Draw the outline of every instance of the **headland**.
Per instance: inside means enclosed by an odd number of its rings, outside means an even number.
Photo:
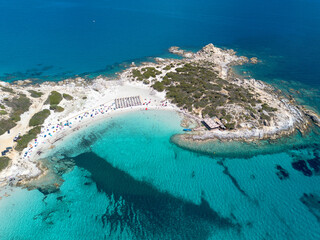
[[[118,78],[112,80],[102,76],[89,81],[79,77],[58,82],[46,82],[39,84],[34,84],[29,80],[15,82],[11,84],[0,81],[1,88],[0,149],[6,159],[11,159],[0,173],[0,185],[11,183],[23,184],[29,180],[43,175],[47,170],[38,160],[65,136],[70,134],[98,120],[128,111],[155,109],[170,109],[180,112],[184,115],[183,125],[187,129],[191,128],[188,133],[179,135],[180,140],[191,141],[209,141],[213,139],[226,140],[243,140],[247,141],[278,138],[299,131],[304,134],[313,123],[320,126],[319,116],[314,112],[298,104],[292,99],[288,98],[272,86],[259,80],[243,78],[234,74],[231,67],[240,64],[256,64],[260,61],[256,58],[249,59],[243,56],[237,56],[233,50],[225,50],[210,44],[195,53],[182,50],[176,46],[169,49],[171,53],[181,55],[183,59],[170,59],[156,58],[154,62],[142,63],[139,67],[132,63],[131,67],[118,74]],[[189,123],[196,123],[192,128]]]

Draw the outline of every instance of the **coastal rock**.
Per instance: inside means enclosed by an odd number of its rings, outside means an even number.
[[[9,85],[9,83],[1,81],[0,82],[0,86],[3,87],[8,87]]]
[[[257,64],[259,61],[257,57],[253,57],[251,58],[250,59],[250,63],[253,64]]]
[[[32,83],[32,81],[27,79],[28,80],[21,80],[15,81],[15,85],[16,84],[20,86],[25,85]]]
[[[319,127],[320,127],[320,119],[319,115],[314,112],[314,111],[304,108],[303,107],[304,112],[313,122],[313,123]]]
[[[195,55],[191,52],[190,52],[183,50],[176,46],[172,46],[174,47],[169,48],[169,52],[174,54],[182,56],[186,58],[191,58]]]

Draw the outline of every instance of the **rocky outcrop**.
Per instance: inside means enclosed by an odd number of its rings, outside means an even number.
[[[320,116],[313,111],[305,108],[302,108],[306,116],[307,115],[313,122],[313,123],[319,127],[320,127]]]
[[[250,59],[250,63],[253,64],[257,64],[259,61],[257,57],[253,57],[251,58]]]
[[[186,58],[192,58],[194,55],[194,53],[187,51],[183,50],[176,46],[172,46],[174,47],[169,48],[169,52],[174,54],[182,56]]]

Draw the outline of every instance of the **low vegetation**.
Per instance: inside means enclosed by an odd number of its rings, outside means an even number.
[[[1,119],[0,122],[0,135],[4,134],[6,132],[12,128],[16,126],[16,123],[13,121],[9,119],[10,120],[5,119]]]
[[[11,108],[11,112],[10,119],[12,121],[17,122],[21,120],[20,115],[29,110],[29,108],[31,105],[30,99],[25,96],[26,95],[20,94],[19,97],[16,97],[10,100],[6,101],[6,105]]]
[[[50,110],[46,109],[43,110],[33,115],[29,122],[29,126],[38,126],[43,124],[45,120],[50,114]]]
[[[155,78],[157,74],[158,75],[161,74],[161,71],[158,70],[153,67],[146,67],[144,68],[140,69],[142,70],[134,69],[132,71],[132,76],[138,80],[141,81],[149,79],[151,77]]]
[[[73,98],[71,95],[64,93],[63,94],[63,98],[69,101],[74,99]]]
[[[163,82],[156,81],[152,86],[154,89],[160,92],[164,91],[165,87]]]
[[[43,94],[44,93],[33,90],[28,90],[28,91],[31,95],[31,97],[36,98],[38,98],[42,96]]]
[[[64,107],[63,109],[59,104],[62,100],[64,98],[68,100],[72,100],[74,98],[70,95],[66,94],[61,95],[60,93],[56,91],[52,91],[46,102],[50,104],[50,110],[54,110],[56,112],[60,112],[64,111]]]
[[[41,132],[41,128],[42,127],[38,126],[28,131],[28,133],[22,136],[17,142],[17,146],[14,148],[18,151],[21,151],[28,146],[28,145],[31,141],[37,137],[37,135]]]
[[[57,105],[61,102],[63,98],[61,94],[60,93],[56,91],[52,91],[49,96],[46,102],[47,103],[51,105]]]
[[[1,90],[5,92],[11,93],[15,93],[14,92],[12,88],[5,87],[2,87]]]
[[[163,77],[162,81],[154,81],[152,87],[159,92],[166,91],[166,97],[179,107],[195,114],[201,114],[203,118],[208,116],[211,117],[216,116],[223,122],[227,129],[233,129],[242,127],[238,123],[245,121],[250,121],[261,124],[265,120],[270,121],[272,113],[278,110],[265,103],[262,103],[258,96],[251,90],[237,85],[229,81],[224,80],[218,77],[217,73],[213,70],[213,66],[208,63],[203,64],[187,63],[180,66],[174,70],[169,72]],[[173,68],[169,65],[165,67],[169,70]],[[140,75],[136,73],[138,80]],[[235,109],[244,109],[240,110],[235,111]]]
[[[10,100],[8,98],[4,99],[7,106],[7,107],[11,108],[11,113],[10,111],[9,119],[1,119],[0,122],[0,135],[4,134],[7,131],[16,126],[16,122],[20,121],[21,119],[20,115],[29,110],[29,108],[31,105],[30,99],[25,96],[24,94],[20,94],[19,96],[15,97]]]
[[[4,110],[0,110],[0,115],[6,115],[8,113]]]
[[[64,108],[60,106],[56,105],[50,105],[50,110],[54,110],[56,112],[63,112],[64,110]]]
[[[10,158],[3,156],[1,157],[0,158],[0,171],[6,168],[9,164],[9,163],[11,160]]]

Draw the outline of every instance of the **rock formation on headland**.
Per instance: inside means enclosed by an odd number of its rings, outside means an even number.
[[[271,138],[276,138],[293,133],[297,130],[304,132],[313,121],[319,127],[320,119],[316,113],[303,107],[297,105],[293,99],[288,99],[272,86],[261,81],[243,78],[234,74],[230,67],[234,65],[258,63],[257,59],[237,56],[235,51],[222,49],[210,44],[195,53],[182,50],[177,47],[170,48],[170,52],[181,55],[183,59],[169,59],[155,58],[156,62],[144,63],[139,66],[132,64],[130,68],[123,71],[116,80],[111,80],[101,76],[89,81],[79,77],[58,82],[49,82],[31,85],[30,80],[24,81],[18,81],[12,84],[0,82],[0,131],[1,151],[9,152],[9,157],[13,160],[6,169],[0,172],[0,185],[7,182],[8,178],[15,179],[28,179],[38,176],[41,172],[36,160],[42,153],[55,146],[52,144],[64,136],[63,130],[55,135],[57,139],[46,138],[38,141],[36,150],[32,149],[39,134],[53,126],[63,129],[62,122],[66,123],[75,117],[91,112],[97,112],[99,107],[111,109],[116,98],[140,95],[142,99],[153,99],[153,107],[158,109],[167,106],[180,112],[193,121],[184,121],[184,123],[197,122],[197,125],[190,134],[180,135],[182,139],[193,141],[213,139],[232,140],[249,140]],[[79,126],[74,125],[72,131],[78,130]],[[17,143],[13,143],[13,139],[18,135]]]
[[[167,97],[183,111],[195,117],[200,121],[207,117],[215,119],[223,123],[227,130],[215,129],[208,131],[201,127],[182,137],[195,140],[202,140],[215,138],[232,140],[237,139],[253,139],[276,138],[286,134],[290,134],[299,129],[302,133],[306,130],[312,121],[319,125],[317,113],[299,107],[292,99],[288,100],[269,84],[253,79],[247,79],[237,76],[231,71],[230,66],[249,63],[254,65],[260,61],[255,57],[249,58],[242,56],[237,56],[234,50],[217,48],[213,44],[209,44],[195,53],[183,50],[178,47],[170,47],[169,52],[185,57],[181,60],[163,60],[155,64],[150,64],[130,69],[124,73],[125,76],[143,82],[159,91],[164,91]]]

